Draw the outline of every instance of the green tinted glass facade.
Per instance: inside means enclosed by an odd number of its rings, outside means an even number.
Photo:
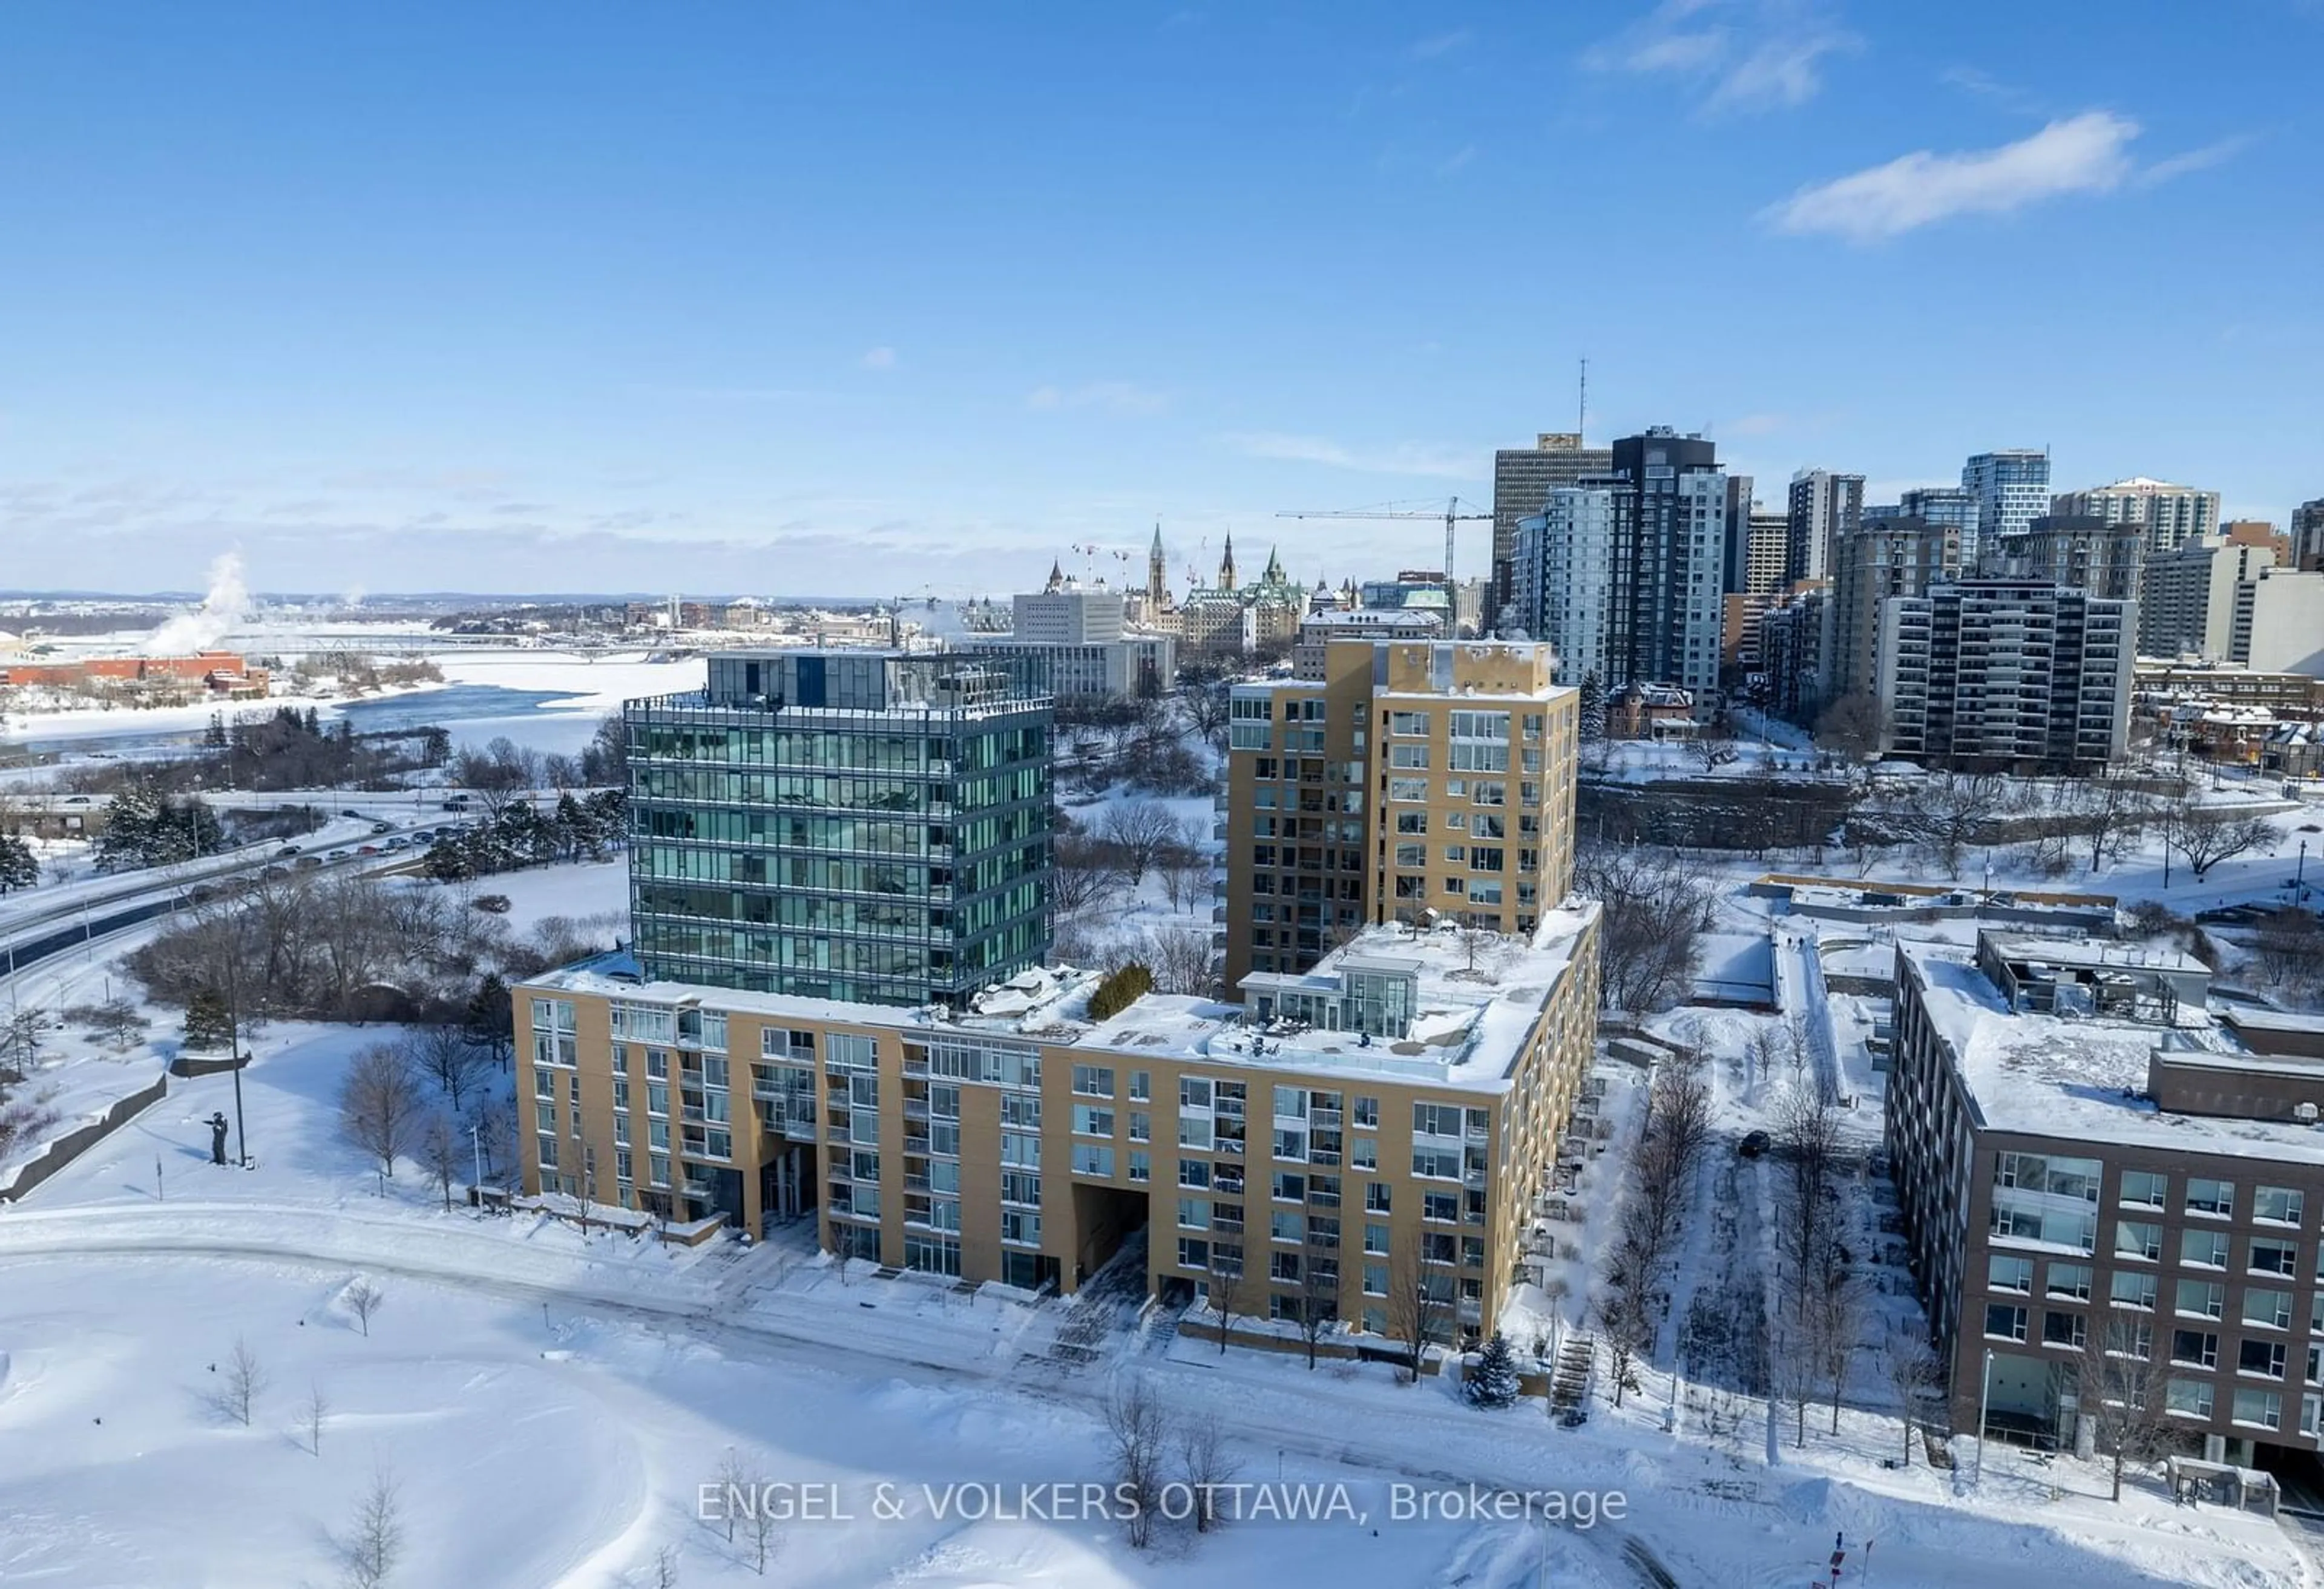
[[[637,958],[648,977],[798,996],[896,1005],[953,1001],[1041,963],[1050,941],[1049,868],[1052,858],[1051,711],[1047,698],[1023,694],[1002,672],[964,659],[838,654],[810,660],[778,654],[715,659],[707,691],[629,703],[632,923]]]

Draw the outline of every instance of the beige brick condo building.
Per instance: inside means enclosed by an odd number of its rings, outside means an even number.
[[[1596,907],[1548,909],[1529,940],[1386,927],[1367,932],[1309,972],[1248,977],[1241,1006],[1149,994],[1107,1021],[1088,1017],[1091,974],[1030,971],[979,996],[956,1015],[641,980],[619,955],[539,978],[517,996],[525,1188],[688,1219],[720,1215],[754,1234],[788,1217],[812,1217],[825,1250],[970,1280],[1073,1290],[1143,1229],[1148,1288],[1157,1296],[1204,1297],[1231,1273],[1239,1312],[1294,1319],[1311,1308],[1373,1335],[1390,1332],[1391,1294],[1418,1281],[1442,1300],[1440,1336],[1450,1341],[1489,1327],[1521,1266],[1526,1213],[1545,1184],[1591,1060],[1598,984]]]

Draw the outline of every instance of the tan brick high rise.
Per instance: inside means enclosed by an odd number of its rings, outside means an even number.
[[[1336,641],[1325,647],[1322,677],[1234,687],[1226,808],[1225,982],[1233,990],[1249,971],[1301,971],[1366,924],[1453,923],[1526,934],[1571,888],[1578,691],[1555,685],[1551,648],[1531,643]]]

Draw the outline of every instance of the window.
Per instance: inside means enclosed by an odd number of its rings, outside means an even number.
[[[2229,1240],[2226,1232],[2206,1229],[2190,1229],[2182,1232],[2180,1258],[2181,1265],[2224,1268],[2228,1260]]]
[[[1388,1183],[1374,1181],[1366,1184],[1364,1208],[1367,1212],[1384,1213],[1391,1212],[1392,1186]]]
[[[2047,1294],[2088,1300],[2091,1294],[2094,1270],[2088,1264],[2052,1263],[2048,1265]]]
[[[1377,1129],[1379,1122],[1379,1102],[1377,1098],[1360,1095],[1353,1099],[1351,1125],[1360,1129]]]
[[[2272,1429],[2280,1428],[2282,1397],[2279,1392],[2238,1389],[2234,1393],[2231,1417],[2234,1423]]]
[[[2175,1328],[2172,1333],[2172,1361],[2208,1368],[2216,1368],[2218,1361],[2218,1337],[2216,1333]]]
[[[2155,1304],[2157,1293],[2156,1277],[2152,1273],[2134,1271],[2117,1271],[2111,1277],[2109,1299],[2115,1306],[2152,1309]]]
[[[1019,1133],[1004,1132],[1001,1136],[1001,1161],[1002,1164],[1031,1169],[1040,1168],[1040,1140],[1038,1136]]]
[[[1412,1173],[1415,1178],[1460,1180],[1462,1173],[1462,1153],[1456,1148],[1433,1148],[1416,1146],[1412,1155]]]
[[[1986,1314],[1985,1334],[1988,1336],[2023,1342],[2026,1339],[2028,1310],[2024,1307],[2002,1304],[1988,1304]]]
[[[2044,1314],[2043,1345],[2077,1349],[2084,1347],[2087,1342],[2087,1321],[2085,1314],[2048,1309]]]
[[[1040,1217],[1038,1213],[1004,1209],[1001,1217],[1001,1239],[1005,1243],[1037,1246],[1040,1241]]]
[[[1079,1095],[1111,1098],[1114,1095],[1114,1070],[1110,1067],[1077,1064],[1073,1067],[1073,1091]]]
[[[2151,1260],[2159,1259],[2162,1251],[2163,1229],[2161,1225],[2148,1222],[2117,1221],[2115,1256]]]
[[[1180,1104],[1182,1108],[1196,1108],[1207,1111],[1213,1107],[1213,1085],[1210,1079],[1204,1078],[1182,1077],[1180,1083]]]
[[[1213,1122],[1210,1117],[1181,1115],[1178,1123],[1178,1145],[1182,1148],[1208,1151],[1213,1146]]]
[[[1423,1220],[1454,1224],[1459,1219],[1460,1199],[1456,1193],[1423,1192]]]
[[[1181,1228],[1204,1230],[1209,1228],[1211,1221],[1211,1204],[1207,1199],[1196,1198],[1180,1198],[1177,1202],[1177,1224]]]
[[[1129,1180],[1134,1182],[1148,1182],[1151,1178],[1151,1157],[1149,1152],[1142,1149],[1132,1149],[1129,1151],[1127,1173]]]
[[[1351,1168],[1360,1171],[1372,1171],[1378,1169],[1377,1139],[1366,1136],[1352,1138],[1349,1145],[1349,1162]]]
[[[1182,1187],[1208,1188],[1212,1183],[1212,1164],[1207,1161],[1194,1159],[1181,1159],[1178,1163],[1177,1183]]]
[[[1430,764],[1428,745],[1425,743],[1405,744],[1391,744],[1389,766],[1393,768],[1404,770],[1427,770]]]
[[[1075,1144],[1073,1152],[1073,1170],[1074,1173],[1109,1178],[1114,1173],[1114,1152],[1111,1147]]]
[[[2107,1323],[2106,1349],[2110,1355],[2125,1356],[2144,1362],[2151,1359],[2153,1345],[2153,1325],[2144,1319],[2109,1318]]]
[[[1133,1142],[1148,1142],[1151,1140],[1151,1116],[1149,1112],[1133,1110],[1130,1113],[1128,1136]]]
[[[1073,1132],[1077,1134],[1111,1137],[1114,1133],[1115,1113],[1112,1109],[1076,1104],[1073,1108]]]
[[[2277,1379],[2284,1378],[2287,1350],[2284,1342],[2261,1339],[2245,1339],[2239,1344],[2237,1373]]]
[[[1360,1273],[1363,1294],[1386,1297],[1388,1288],[1388,1266],[1384,1264],[1364,1263]]]
[[[1463,1111],[1460,1107],[1445,1104],[1416,1103],[1413,1107],[1415,1135],[1458,1138],[1462,1135],[1463,1127]]]
[[[1181,1268],[1206,1271],[1209,1265],[1210,1249],[1208,1242],[1202,1238],[1180,1237],[1178,1241],[1178,1263]]]
[[[1305,1241],[1305,1232],[1304,1217],[1295,1212],[1273,1212],[1270,1217],[1270,1238],[1275,1241],[1296,1244]]]
[[[2150,1171],[2125,1171],[2122,1176],[2119,1200],[2125,1205],[2159,1208],[2165,1207],[2168,1190],[2168,1177],[2164,1173]]]
[[[2297,1273],[2297,1246],[2291,1242],[2274,1239],[2255,1238],[2250,1242],[2249,1268],[2255,1272],[2288,1277]]]
[[[2254,1220],[2298,1226],[2301,1221],[2304,1207],[2303,1193],[2298,1189],[2261,1186],[2255,1190],[2253,1216]]]
[[[2241,1318],[2246,1325],[2288,1329],[2293,1317],[2292,1296],[2289,1291],[2251,1287],[2245,1291]]]
[[[2166,1392],[2166,1409],[2171,1413],[2208,1420],[2213,1416],[2213,1388],[2210,1382],[2173,1378],[2169,1381]]]
[[[2224,1316],[2226,1289],[2223,1283],[2181,1279],[2176,1285],[2174,1312],[2189,1316],[2218,1318]]]
[[[2233,1210],[2234,1183],[2227,1180],[2190,1177],[2188,1182],[2186,1207],[2188,1212],[2222,1217],[2231,1216]]]
[[[1391,1229],[1388,1224],[1369,1222],[1364,1226],[1364,1251],[1368,1254],[1387,1254],[1390,1250]]]
[[[1388,732],[1397,736],[1427,736],[1431,730],[1431,714],[1425,711],[1396,711],[1388,713]]]
[[[1271,1196],[1274,1199],[1298,1202],[1304,1201],[1306,1195],[1306,1179],[1304,1174],[1277,1171],[1273,1175],[1271,1184]]]
[[[1133,1070],[1130,1076],[1130,1088],[1129,1096],[1131,1100],[1139,1102],[1151,1101],[1150,1072],[1143,1070]]]

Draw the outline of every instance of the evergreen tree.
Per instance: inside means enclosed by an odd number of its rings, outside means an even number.
[[[189,1051],[208,1052],[229,1048],[233,1039],[230,1012],[225,997],[214,991],[203,990],[195,993],[189,1001],[183,1024],[183,1043]]]
[[[497,972],[485,972],[466,1006],[463,1024],[473,1043],[489,1049],[497,1062],[506,1062],[512,1044],[512,1000],[509,986]]]
[[[152,783],[138,779],[117,790],[108,808],[105,828],[95,841],[95,859],[99,869],[110,870],[145,865],[161,822],[161,801]]]
[[[204,736],[204,748],[213,749],[225,749],[228,742],[223,712],[214,711],[211,714]]]
[[[1586,673],[1579,686],[1578,716],[1578,736],[1582,743],[1600,742],[1606,738],[1608,697],[1603,683],[1594,669]]]
[[[0,834],[0,896],[14,890],[35,886],[39,879],[39,865],[28,841],[15,832]]]
[[[1462,1392],[1472,1405],[1490,1410],[1513,1406],[1522,1394],[1518,1371],[1512,1352],[1501,1332],[1495,1330],[1463,1383]]]

